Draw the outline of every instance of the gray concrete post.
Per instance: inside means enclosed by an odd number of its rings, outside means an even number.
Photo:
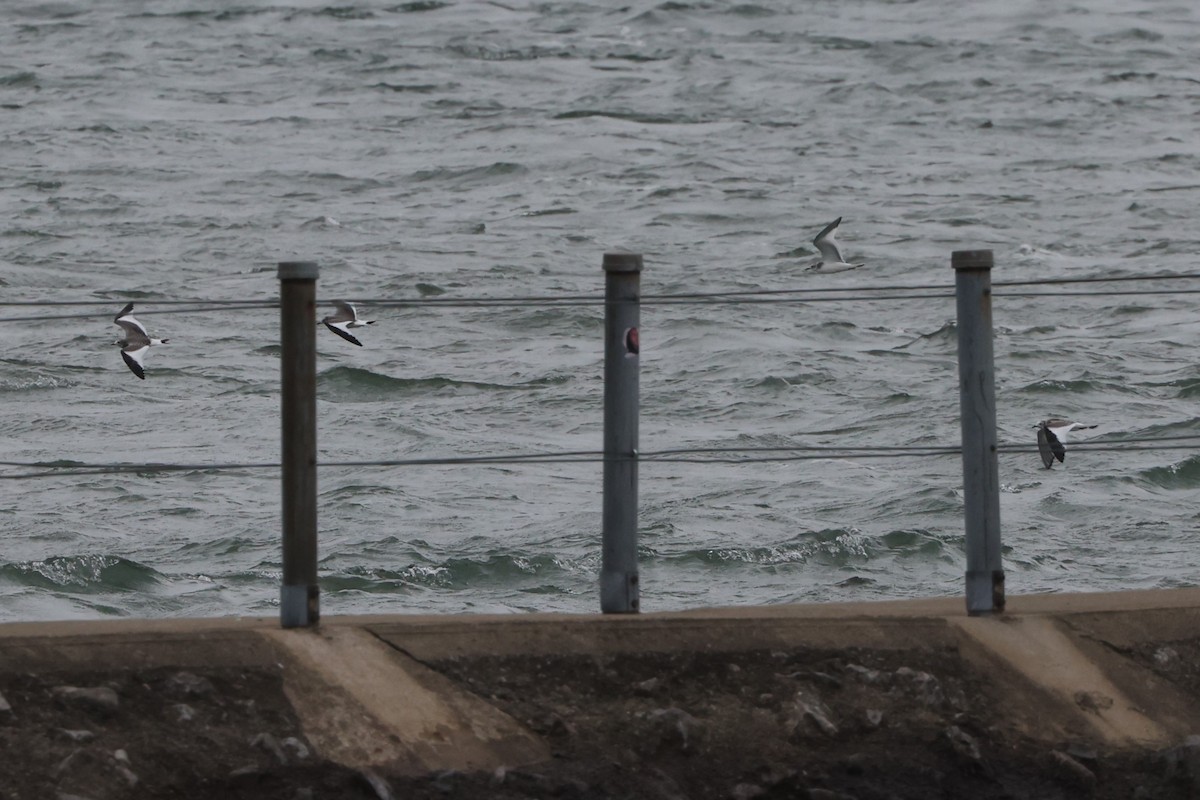
[[[601,611],[605,613],[635,613],[639,611],[639,585],[637,552],[639,371],[640,275],[644,262],[640,253],[610,252],[603,255],[603,266],[606,276],[604,391],[602,561],[600,580]]]
[[[280,609],[281,625],[285,628],[315,626],[319,620],[319,588],[317,578],[317,526],[316,283],[319,267],[314,262],[282,262],[277,266],[280,285],[281,341],[282,493],[282,556],[283,574]]]
[[[1003,612],[1005,604],[1004,572],[1002,567],[996,422],[991,281],[994,254],[989,250],[952,252],[952,264],[956,277],[958,351],[966,548],[966,601],[968,614],[976,616]]]

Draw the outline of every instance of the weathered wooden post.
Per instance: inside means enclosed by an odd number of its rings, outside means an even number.
[[[968,615],[986,615],[1003,612],[1005,604],[1004,572],[1002,567],[996,422],[991,276],[993,254],[991,250],[953,251],[952,264],[956,277],[958,350],[966,547],[966,600]]]
[[[637,555],[639,370],[640,278],[643,262],[641,254],[610,251],[603,256],[606,285],[604,388],[602,563],[600,579],[601,610],[605,613],[636,613],[639,609],[639,584]]]
[[[312,262],[280,262],[277,268],[280,282],[282,434],[282,560],[283,572],[280,609],[281,625],[285,628],[315,626],[319,620],[319,588],[317,578],[317,526],[316,289],[318,265]]]

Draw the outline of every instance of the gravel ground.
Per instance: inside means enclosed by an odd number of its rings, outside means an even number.
[[[276,671],[242,669],[106,671],[0,675],[0,799],[7,800],[142,798],[663,798],[809,798],[813,800],[986,798],[1192,798],[1200,792],[1200,738],[1165,751],[1112,752],[1080,733],[1049,743],[1007,723],[1000,703],[953,649],[914,649],[901,652],[852,649],[620,656],[488,657],[442,661],[429,665],[502,709],[545,738],[554,753],[550,762],[483,773],[445,772],[416,777],[349,769],[320,759],[303,735]],[[1131,655],[1189,691],[1200,690],[1194,668],[1200,652],[1194,643],[1178,643],[1169,648]]]

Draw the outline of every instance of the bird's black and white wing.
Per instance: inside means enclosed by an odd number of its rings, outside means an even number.
[[[323,321],[327,328],[337,335],[358,346],[363,346],[361,342],[353,335],[348,330],[349,321],[335,322],[331,322],[332,317],[326,317]]]
[[[149,339],[148,333],[143,325],[131,315],[134,305],[131,301],[124,308],[114,319],[115,323],[127,332],[127,338],[140,338]]]
[[[358,317],[355,307],[350,303],[343,301],[335,301],[333,304],[336,310],[335,314],[328,318],[332,323],[344,323],[356,322]]]
[[[1039,453],[1045,467],[1050,468],[1055,458],[1062,464],[1065,458],[1065,448],[1060,440],[1050,428],[1045,426],[1039,426],[1037,436]]]
[[[813,243],[823,257],[824,261],[832,263],[845,263],[836,241],[836,230],[843,218],[839,217],[827,226],[814,238]]]
[[[131,371],[140,379],[145,379],[143,364],[144,355],[149,348],[149,343],[138,347],[128,348],[122,349],[121,354],[123,359]]]

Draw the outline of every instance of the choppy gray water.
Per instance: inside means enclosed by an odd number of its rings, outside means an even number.
[[[0,5],[0,291],[4,300],[102,300],[95,318],[4,324],[0,377],[0,460],[211,463],[279,458],[277,312],[154,313],[156,300],[275,298],[275,262],[299,256],[322,264],[321,297],[391,298],[599,293],[601,253],[619,246],[646,254],[646,293],[952,282],[951,250],[992,247],[998,280],[1192,272],[1197,265],[1200,10],[1193,3],[965,4],[945,0],[830,2],[521,3],[252,0],[217,11],[197,0],[65,0]],[[960,459],[956,458],[642,465],[641,549],[644,609],[957,594],[964,578]],[[859,446],[959,443],[953,300],[648,307],[643,313],[641,448],[815,444]],[[323,613],[598,609],[600,465],[324,469],[320,476]],[[600,308],[362,308],[375,319],[361,349],[319,332],[320,451],[323,461],[600,449],[602,349]],[[279,586],[279,483],[271,472],[192,472],[0,480],[0,619],[274,614]],[[999,421],[1004,442],[1032,444],[1035,421],[1059,414],[1100,423],[1097,433],[1132,439],[1200,433],[1196,295],[996,298]],[[1069,452],[1065,466],[1046,472],[1034,453],[1001,456],[1002,516],[1010,593],[1189,586],[1200,572],[1200,454],[1188,450]],[[153,334],[173,340],[150,353],[143,383],[120,363],[111,316],[129,299]],[[828,277],[806,273],[812,235],[839,215],[843,248],[868,268]]]

